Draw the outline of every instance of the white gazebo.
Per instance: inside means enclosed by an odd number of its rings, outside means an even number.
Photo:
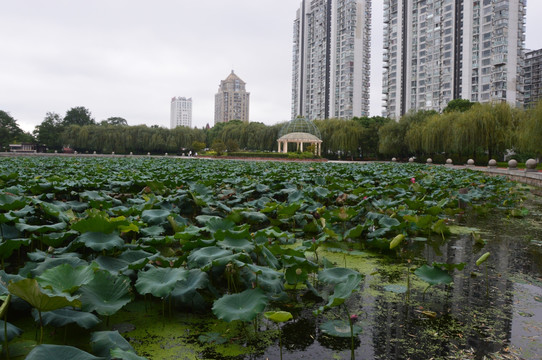
[[[288,153],[288,144],[293,143],[297,144],[297,151],[303,152],[304,144],[314,145],[314,154],[321,157],[321,147],[322,141],[320,132],[313,122],[303,117],[299,117],[287,123],[280,131],[278,140],[277,138],[278,146],[278,153]]]

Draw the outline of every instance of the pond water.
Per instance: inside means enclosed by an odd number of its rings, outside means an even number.
[[[317,317],[311,312],[315,307],[323,305],[322,301],[304,289],[296,291],[297,306],[285,309],[294,315],[294,319],[282,326],[282,359],[436,359],[481,359],[485,356],[491,359],[541,359],[542,353],[542,200],[532,196],[524,205],[529,209],[529,215],[521,218],[506,218],[495,220],[496,214],[455,218],[454,234],[446,240],[436,237],[427,242],[411,243],[410,250],[397,259],[393,259],[361,252],[349,255],[328,251],[319,251],[320,260],[324,257],[338,265],[355,269],[364,275],[362,288],[347,301],[349,313],[359,315],[357,323],[363,327],[362,333],[355,338],[353,355],[350,338],[340,338],[323,334],[319,325],[328,320],[349,318],[345,311],[337,310],[328,311]],[[125,332],[140,355],[151,358],[174,359],[280,359],[279,333],[275,324],[259,321],[256,336],[252,325],[235,324],[220,325],[213,319],[204,319],[190,314],[161,320],[160,315],[150,312],[143,329]],[[438,262],[443,263],[466,264],[462,271],[453,270],[453,284],[449,286],[440,285],[427,288],[414,274],[410,274],[411,289],[410,294],[392,291],[407,286],[408,259],[417,264]],[[209,332],[224,333],[240,332],[236,342],[217,345],[217,341],[202,342],[198,337]],[[474,263],[484,252],[491,252],[488,260],[479,266]],[[486,243],[483,248],[474,240],[473,231]],[[386,285],[400,285],[394,288]]]

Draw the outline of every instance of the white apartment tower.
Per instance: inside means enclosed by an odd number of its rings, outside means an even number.
[[[371,0],[303,0],[297,14],[294,24],[293,56],[292,105],[292,118],[303,116],[311,120],[333,118],[347,119],[369,115],[371,8]]]
[[[192,127],[192,98],[178,97],[173,97],[171,101],[170,124],[171,130],[179,126]]]
[[[384,116],[398,119],[410,110],[431,110],[442,111],[450,100],[461,98],[476,102],[505,101],[514,106],[521,106],[523,99],[522,60],[525,37],[525,16],[526,0],[384,0],[384,73],[383,78]]]

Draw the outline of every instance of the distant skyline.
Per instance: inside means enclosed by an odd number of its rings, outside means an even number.
[[[171,98],[178,96],[193,98],[193,126],[200,128],[214,123],[214,96],[221,81],[233,70],[246,82],[247,91],[251,92],[250,121],[269,125],[290,120],[291,114],[293,22],[301,1],[283,0],[266,1],[240,0],[202,2],[189,0],[162,0],[151,3],[139,0],[91,1],[73,0],[23,1],[5,1],[0,3],[0,41],[2,48],[0,59],[0,109],[9,112],[23,129],[30,132],[42,122],[47,112],[54,112],[63,116],[72,107],[83,106],[89,109],[97,122],[112,117],[124,117],[130,125],[146,124],[169,127]],[[373,0],[371,90],[370,116],[382,114],[382,1]],[[526,49],[542,49],[542,23],[535,17],[542,12],[542,2],[529,0],[527,4],[527,26]]]

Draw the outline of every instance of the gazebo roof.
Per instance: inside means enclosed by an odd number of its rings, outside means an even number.
[[[283,135],[277,141],[299,142],[323,142],[318,137],[312,134],[304,132],[294,132]]]
[[[321,139],[321,134],[318,128],[314,124],[313,122],[303,117],[297,117],[284,125],[278,134],[279,138],[281,138],[286,135],[292,133],[305,133],[310,134],[314,136],[318,139]]]

